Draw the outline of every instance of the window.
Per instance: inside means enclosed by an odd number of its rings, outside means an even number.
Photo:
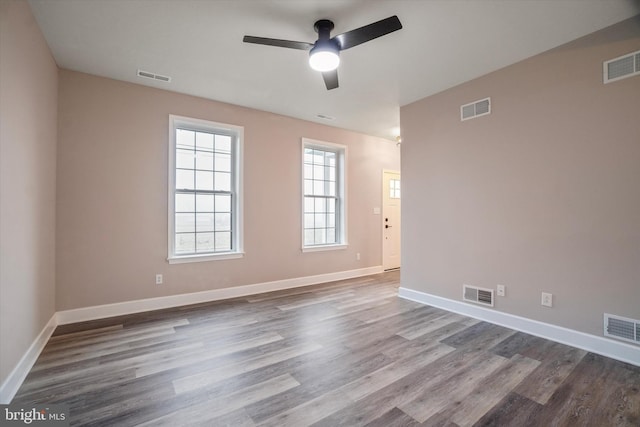
[[[234,258],[242,256],[241,185],[241,147],[243,128],[235,126],[170,115],[169,190],[169,262],[187,262],[226,258]]]
[[[339,145],[303,138],[303,250],[337,249],[346,247],[345,194],[345,170],[346,147]]]
[[[394,199],[400,199],[400,180],[398,179],[390,179],[389,182],[389,198]]]

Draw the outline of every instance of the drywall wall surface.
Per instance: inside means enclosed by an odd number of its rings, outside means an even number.
[[[463,284],[495,289],[497,284],[506,285],[506,297],[497,297],[494,309],[592,334],[603,335],[603,312],[640,319],[640,75],[603,85],[603,62],[640,49],[640,17],[636,17],[552,50],[401,108],[403,187],[402,286],[461,302]],[[460,106],[491,96],[491,114],[463,122],[460,118]],[[554,294],[552,309],[540,305],[542,291]]]
[[[2,1],[0,3],[0,137],[0,384],[4,382],[55,312],[55,209],[58,69],[26,1]]]
[[[57,310],[63,310],[154,297],[209,290],[377,266],[381,265],[381,215],[373,215],[373,209],[381,205],[382,169],[399,169],[399,149],[394,142],[331,127],[246,108],[61,69],[60,75],[57,236]],[[170,265],[167,261],[167,227],[169,114],[244,126],[244,258]],[[302,253],[301,248],[301,172],[302,137],[346,145],[348,150],[347,181],[348,249]],[[165,277],[162,285],[154,284],[157,272]]]

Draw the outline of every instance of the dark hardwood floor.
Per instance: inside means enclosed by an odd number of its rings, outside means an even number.
[[[640,368],[502,327],[397,298],[399,271],[310,287],[58,327],[14,399],[14,403],[68,403],[72,425],[113,426],[171,426],[194,425],[217,426],[494,426],[640,426]]]

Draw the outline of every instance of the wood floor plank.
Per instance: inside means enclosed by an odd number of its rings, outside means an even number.
[[[301,385],[294,378],[286,374],[235,392],[226,396],[222,399],[211,399],[197,405],[187,407],[156,419],[140,424],[140,427],[148,426],[159,427],[164,426],[173,427],[179,425],[186,425],[207,422],[242,408],[247,405]]]
[[[506,426],[529,427],[538,427],[535,422],[532,416],[540,411],[541,405],[514,392],[511,392],[506,396],[497,404],[480,418],[474,425],[474,427],[491,427]]]
[[[470,393],[465,393],[452,387],[446,389],[446,393],[450,395],[450,400],[443,410],[427,419],[423,424],[429,426],[440,426],[450,421],[461,427],[472,426],[486,413],[503,399],[516,386],[536,368],[540,365],[539,361],[515,354],[511,359],[508,359],[505,365],[491,374],[477,384]]]
[[[196,353],[192,352],[187,356],[183,354],[179,357],[167,360],[162,362],[144,366],[136,369],[136,377],[138,378],[149,375],[183,366],[187,364],[200,363],[224,355],[232,354],[236,352],[253,348],[282,340],[282,336],[276,333],[268,333],[260,336],[228,345],[219,347],[215,349],[205,349],[204,351]]]
[[[560,344],[556,344],[553,348],[536,370],[529,375],[528,380],[515,388],[515,392],[536,402],[545,405],[557,389],[571,373],[577,365],[588,352]]]
[[[459,397],[468,395],[480,384],[489,377],[497,373],[496,371],[506,369],[509,360],[496,355],[492,357],[487,358],[480,363],[472,366],[465,370],[458,370],[455,375],[444,380],[428,388],[419,396],[415,399],[409,402],[403,403],[398,406],[401,410],[422,424],[433,415],[445,408],[452,402]]]
[[[416,427],[422,425],[402,411],[396,407],[394,408],[372,421],[366,424],[367,427],[374,427],[378,426],[391,427]]]
[[[176,379],[173,383],[176,394],[180,394],[189,391],[209,386],[223,380],[234,376],[270,365],[274,363],[292,358],[299,355],[321,349],[320,345],[313,343],[303,343],[272,352],[265,355],[258,356],[243,363],[217,367],[188,377]]]
[[[485,322],[398,298],[400,271],[257,295],[109,318],[58,327],[12,402],[25,405],[63,403],[69,405],[71,425],[112,427],[144,425],[258,426],[393,426],[436,425],[440,427],[481,426],[640,426],[640,368]]]
[[[410,374],[414,369],[425,366],[453,350],[450,346],[441,345],[427,352],[405,359],[401,359],[359,379],[333,390],[294,408],[258,424],[262,426],[293,426],[310,425],[356,401]]]

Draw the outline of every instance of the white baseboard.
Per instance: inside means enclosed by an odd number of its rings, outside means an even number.
[[[148,311],[239,297],[306,286],[339,280],[349,279],[383,272],[382,266],[375,266],[366,268],[274,281],[248,285],[183,294],[137,300],[61,311],[57,312],[57,320],[60,325]]]
[[[0,404],[9,404],[17,392],[51,336],[57,325],[56,314],[54,314],[33,342],[29,348],[5,380],[0,387]]]
[[[624,362],[640,366],[640,347],[625,343],[542,322],[453,300],[418,291],[399,287],[399,297],[478,319],[543,338],[578,348]]]

